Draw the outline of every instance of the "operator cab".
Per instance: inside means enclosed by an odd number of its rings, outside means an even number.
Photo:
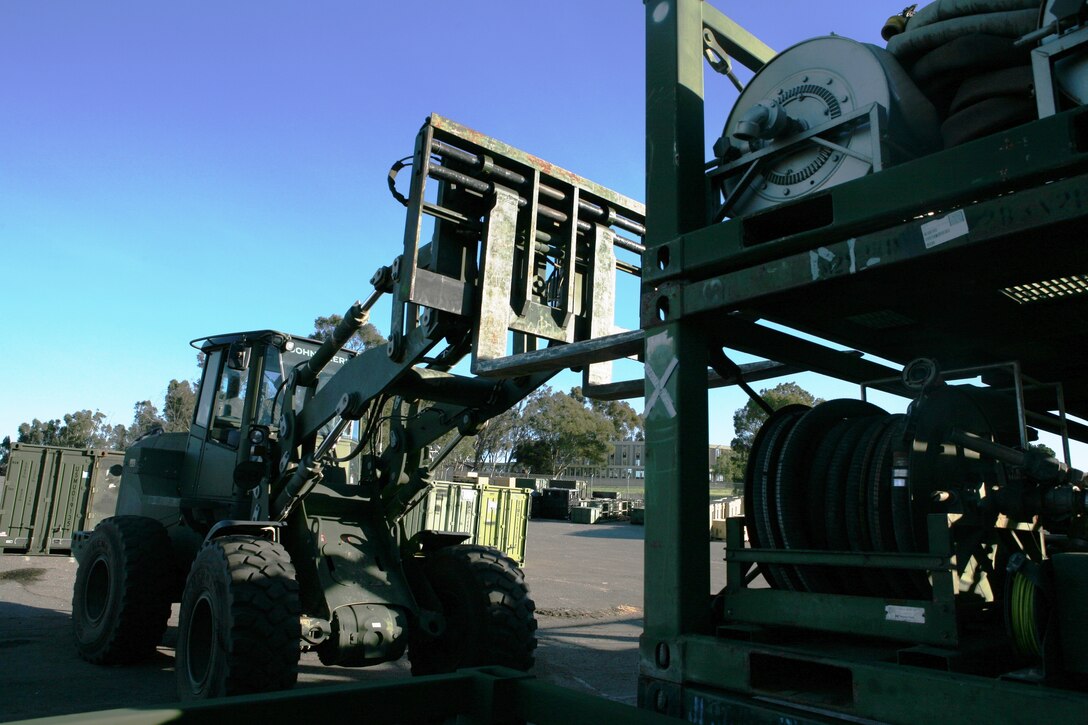
[[[223,483],[235,481],[243,463],[275,461],[277,455],[278,425],[284,400],[284,382],[292,369],[312,358],[321,342],[270,330],[259,330],[198,338],[189,343],[203,355],[203,375],[187,444],[186,467],[194,467],[182,479],[193,483],[188,495],[229,499],[232,495],[231,487]],[[355,354],[350,351],[340,351],[320,373],[317,384],[319,390]]]

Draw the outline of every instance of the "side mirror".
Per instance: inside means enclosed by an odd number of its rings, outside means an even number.
[[[250,354],[250,348],[244,344],[236,342],[232,343],[227,353],[226,365],[228,369],[238,371],[244,371],[248,369]]]

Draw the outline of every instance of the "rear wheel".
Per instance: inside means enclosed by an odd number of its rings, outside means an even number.
[[[445,622],[444,632],[437,638],[414,637],[408,649],[413,675],[424,675],[451,672],[459,668],[495,665],[526,671],[534,664],[533,652],[536,647],[534,605],[523,573],[514,561],[494,548],[460,544],[442,549],[429,556],[424,568],[426,577],[442,605]]]
[[[73,634],[78,653],[87,661],[97,664],[128,664],[145,659],[153,654],[164,633],[170,614],[170,592],[173,561],[169,539],[163,526],[153,519],[137,516],[117,516],[102,521],[90,537],[76,573],[72,609]]]
[[[206,545],[198,554],[191,569],[182,598],[175,669],[180,700],[205,699],[229,695],[288,689],[296,683],[300,648],[300,611],[299,590],[293,566],[285,549],[277,543],[259,537],[236,535],[219,538]]]

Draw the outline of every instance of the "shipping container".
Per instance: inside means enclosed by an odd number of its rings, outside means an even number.
[[[123,459],[123,452],[97,449],[77,449],[16,443],[12,447],[6,484],[0,494],[0,548],[6,553],[41,555],[70,552],[73,531],[93,529],[100,521],[115,513]]]
[[[554,478],[550,480],[548,487],[555,489],[567,489],[576,491],[578,498],[588,498],[588,481],[579,479]]]
[[[572,522],[582,524],[594,524],[601,518],[602,510],[600,507],[588,506],[577,506],[572,508],[570,514]]]
[[[548,488],[543,490],[540,507],[540,518],[557,519],[569,519],[571,508],[580,500],[577,490],[562,488]]]
[[[548,486],[548,479],[544,478],[528,477],[519,477],[514,479],[514,485],[520,488],[524,488],[535,491],[541,491]]]
[[[524,562],[524,552],[529,512],[529,494],[526,490],[505,486],[488,485],[480,487],[480,504],[476,539],[476,543],[495,547],[503,551],[509,556],[519,562]]]
[[[405,529],[408,537],[422,530],[457,532],[471,535],[466,542],[496,547],[520,563],[524,562],[525,541],[531,494],[527,489],[463,482],[435,482],[421,502],[405,518]]]

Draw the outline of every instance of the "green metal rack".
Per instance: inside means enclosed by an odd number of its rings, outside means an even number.
[[[980,658],[965,656],[974,643],[956,619],[947,524],[931,520],[928,554],[908,555],[744,549],[741,520],[730,521],[726,589],[712,604],[705,530],[705,448],[708,438],[707,370],[716,351],[729,348],[853,382],[894,390],[897,368],[811,340],[815,337],[901,365],[920,355],[936,356],[947,367],[983,366],[1015,360],[1032,379],[1063,384],[1065,409],[1083,418],[1088,410],[1088,372],[1076,352],[1088,347],[1086,296],[1047,309],[1011,300],[1018,284],[1085,273],[1088,257],[1080,236],[1088,214],[1088,107],[1072,110],[903,164],[746,217],[715,223],[707,172],[703,96],[704,48],[712,42],[753,71],[773,56],[768,48],[702,0],[653,0],[647,3],[647,229],[642,280],[642,327],[645,333],[647,470],[645,575],[645,629],[641,641],[640,706],[698,722],[825,722],[829,719],[896,722],[1084,722],[1088,693],[970,672]],[[933,581],[933,601],[897,601],[868,597],[751,589],[744,584],[754,562],[926,570]],[[933,245],[925,226],[952,216],[964,233]],[[1028,395],[1032,425],[1060,432],[1064,424]],[[1065,428],[1081,440],[1088,431],[1074,423]],[[880,319],[908,320],[911,324],[882,326]]]

